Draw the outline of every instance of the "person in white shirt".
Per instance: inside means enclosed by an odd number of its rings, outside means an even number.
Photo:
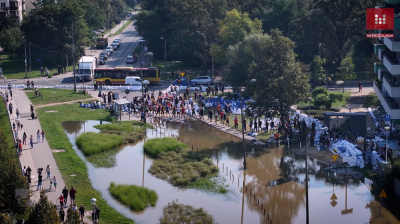
[[[48,164],[46,170],[47,176],[46,180],[47,179],[51,179],[51,175],[50,177],[51,172],[51,168]]]

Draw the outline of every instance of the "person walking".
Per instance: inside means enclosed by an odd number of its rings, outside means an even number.
[[[80,208],[79,209],[80,216],[81,220],[82,223],[83,221],[84,216],[86,213],[85,207],[81,204]]]
[[[19,113],[19,108],[17,108],[16,111],[17,119],[19,119],[20,111]]]
[[[30,145],[32,149],[33,147],[33,136],[31,134],[30,139]]]
[[[40,130],[38,130],[37,133],[37,143],[41,142],[40,141]]]
[[[362,92],[362,87],[361,80],[358,84],[359,90],[359,92]]]
[[[60,204],[60,208],[63,209],[64,203],[64,198],[62,194],[61,193],[60,197],[57,198],[56,203],[59,199]]]
[[[57,184],[57,179],[54,175],[53,177],[53,184],[55,188],[55,192],[56,190],[57,186],[58,182]]]
[[[48,164],[46,170],[47,176],[46,180],[47,179],[51,179],[51,175],[50,177],[51,172],[51,168]]]
[[[44,141],[45,137],[45,132],[42,128],[41,136],[42,134],[42,143]]]
[[[238,119],[236,115],[235,114],[234,121],[234,128],[237,129],[238,129]]]
[[[33,105],[31,103],[30,106],[30,110],[32,114],[34,111]]]
[[[351,113],[351,104],[349,102],[348,105],[349,113]]]
[[[41,173],[38,177],[37,192],[40,188],[41,191],[42,187],[42,176]]]
[[[9,112],[11,116],[13,110],[13,106],[11,102],[10,101],[9,108]]]
[[[65,212],[62,206],[61,207],[59,212],[60,222],[63,223],[64,223],[65,216]]]
[[[75,202],[76,191],[73,187],[72,185],[69,193],[70,194],[71,204],[74,204]]]
[[[9,93],[10,91],[10,97],[12,101],[12,90],[10,88]]]
[[[67,188],[67,186],[65,186],[63,190],[62,189],[62,193],[64,198],[64,204],[66,205],[67,204],[67,200],[69,192]]]

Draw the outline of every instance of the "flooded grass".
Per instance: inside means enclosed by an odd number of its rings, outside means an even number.
[[[111,168],[115,166],[116,166],[116,154],[123,148],[119,147],[119,149],[110,150],[86,157],[87,159],[94,167],[99,168],[101,167],[106,168]]]
[[[179,204],[174,201],[173,202],[168,204],[168,206],[164,207],[163,214],[163,218],[160,219],[160,224],[170,224],[183,223],[206,224],[214,224],[214,218],[206,212],[205,212],[203,208],[199,208],[197,209],[192,206],[189,205]]]
[[[105,124],[95,125],[94,127],[97,129],[101,130],[101,133],[119,136],[123,138],[123,143],[126,144],[130,143],[134,143],[143,138],[146,134],[146,127],[152,127],[148,124],[144,124],[140,122],[134,121],[127,121],[125,122],[114,122],[110,124]]]
[[[169,137],[165,137],[163,138],[157,138],[148,140],[144,145],[144,151],[148,154],[153,157],[157,157],[161,152],[166,152],[173,151],[179,148],[185,148],[186,144],[180,142],[173,138]]]
[[[207,155],[199,153],[193,153],[186,150],[180,148],[174,151],[160,153],[160,154],[157,160],[155,160],[148,171],[152,174],[159,178],[164,180],[168,180],[172,185],[177,186],[187,186],[191,183],[196,181],[200,178],[210,178],[219,172],[219,168],[213,164],[213,162]]]
[[[124,140],[122,136],[115,135],[102,133],[86,132],[77,137],[76,142],[77,146],[79,147],[85,156],[88,156],[100,153],[106,151],[107,151],[123,144]]]
[[[212,178],[200,178],[198,179],[194,182],[189,183],[188,187],[200,190],[204,190],[204,191],[217,193],[224,194],[228,193],[228,191],[225,187],[223,183],[224,180],[218,180],[221,178],[216,177]]]
[[[112,181],[109,188],[111,195],[123,204],[129,206],[130,209],[136,211],[141,211],[148,207],[148,205],[155,206],[158,197],[155,191],[148,189],[144,187],[140,187],[135,185],[117,185]]]
[[[92,197],[97,199],[97,205],[101,208],[102,222],[107,223],[133,223],[133,221],[125,216],[118,212],[104,200],[101,193],[93,188],[90,180],[88,176],[88,169],[84,161],[77,155],[70,142],[62,126],[62,122],[69,121],[82,121],[91,119],[96,120],[111,120],[107,113],[103,110],[88,110],[85,108],[79,108],[78,104],[74,105],[61,105],[42,108],[38,108],[37,112],[41,126],[47,132],[46,137],[51,149],[65,149],[65,152],[53,154],[59,169],[67,186],[74,186],[80,196],[76,198],[76,204],[83,204],[86,208],[91,207],[90,200]],[[45,113],[49,110],[55,110],[59,113]]]

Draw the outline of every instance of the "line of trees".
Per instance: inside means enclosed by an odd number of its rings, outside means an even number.
[[[22,24],[18,24],[15,20],[6,17],[0,21],[0,45],[4,48],[4,52],[12,56],[22,56],[24,53],[24,48],[25,40],[32,43],[32,60],[41,59],[44,64],[49,65],[66,64],[67,54],[70,65],[72,61],[71,53],[72,49],[72,23],[74,27],[74,36],[76,54],[76,58],[83,54],[83,49],[79,46],[90,46],[94,44],[95,38],[95,33],[91,30],[98,29],[109,28],[124,19],[128,11],[133,10],[125,3],[128,2],[133,6],[136,1],[128,0],[77,0],[61,1],[57,3],[53,0],[39,0],[34,3],[35,9],[31,10],[24,18]]]

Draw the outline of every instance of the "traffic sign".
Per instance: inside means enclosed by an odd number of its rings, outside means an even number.
[[[339,156],[337,155],[331,155],[332,158],[334,162],[336,161]]]
[[[334,194],[336,193],[333,193],[330,199],[331,200],[337,200],[338,199],[336,195]]]
[[[383,189],[379,196],[381,198],[386,198],[386,194],[384,190]]]
[[[180,74],[182,78],[183,77],[185,76],[185,72],[181,72]]]
[[[334,207],[338,204],[334,199],[333,202],[332,200],[330,204],[333,206],[331,207]]]
[[[333,149],[332,151],[336,154],[337,154],[337,149]]]
[[[391,119],[390,115],[385,115],[385,121],[390,121]]]
[[[129,94],[130,92],[129,88],[128,90],[127,88],[125,91],[125,94]]]

